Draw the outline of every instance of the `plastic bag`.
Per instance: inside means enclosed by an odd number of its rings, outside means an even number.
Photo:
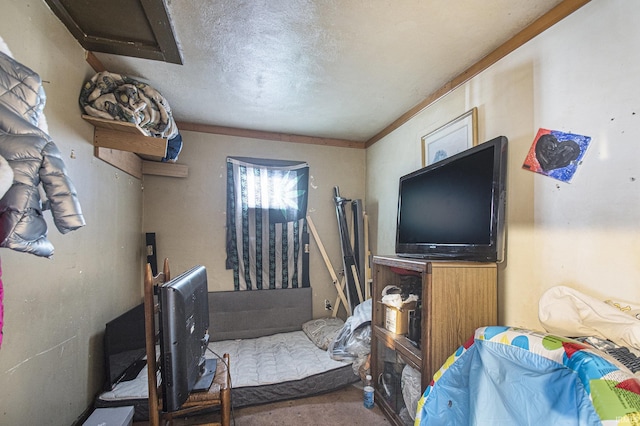
[[[408,365],[405,365],[401,377],[401,385],[403,398],[409,414],[412,420],[415,420],[418,402],[422,395],[421,390],[421,372]]]
[[[371,332],[371,299],[369,299],[354,308],[354,313],[346,320],[344,325],[330,344],[328,349],[332,359],[343,361],[355,361],[359,359],[364,360],[370,352]]]

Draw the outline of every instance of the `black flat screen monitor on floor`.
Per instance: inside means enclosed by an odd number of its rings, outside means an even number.
[[[146,364],[144,304],[140,304],[109,322],[105,325],[104,346],[105,369],[106,373],[105,390],[112,390],[115,385],[120,382],[134,379]]]
[[[196,266],[159,287],[159,303],[160,351],[161,385],[163,401],[163,410],[169,412],[178,410],[187,399],[190,393],[209,389],[215,373],[216,359],[204,359],[209,337],[208,332],[209,326],[208,291],[206,270],[204,266]]]

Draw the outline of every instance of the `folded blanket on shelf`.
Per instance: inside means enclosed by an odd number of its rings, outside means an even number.
[[[105,71],[96,74],[83,85],[79,98],[80,106],[86,114],[96,117],[128,122],[136,124],[149,136],[171,139],[178,135],[178,130],[173,118],[168,101],[155,89],[147,84],[126,76]]]

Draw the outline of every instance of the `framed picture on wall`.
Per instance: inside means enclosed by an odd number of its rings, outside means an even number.
[[[475,107],[435,130],[421,137],[422,153],[422,167],[429,165],[477,145],[477,108]]]

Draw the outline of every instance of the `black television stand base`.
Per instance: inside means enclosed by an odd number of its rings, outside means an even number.
[[[210,387],[214,379],[217,366],[217,359],[214,358],[210,359],[206,359],[204,365],[202,369],[202,373],[195,384],[192,392],[200,392],[207,391]]]

